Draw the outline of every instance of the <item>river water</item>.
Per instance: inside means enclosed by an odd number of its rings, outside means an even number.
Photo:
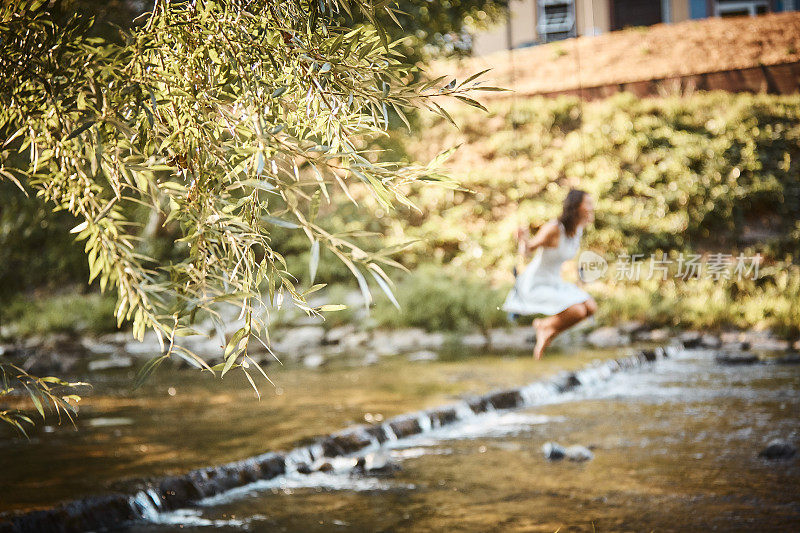
[[[125,532],[149,532],[185,530],[240,531],[673,531],[699,530],[800,531],[800,457],[771,463],[757,454],[772,438],[800,439],[800,367],[793,365],[722,366],[715,363],[711,352],[694,351],[614,375],[608,380],[558,396],[525,410],[492,412],[384,445],[373,453],[397,463],[402,468],[390,476],[358,477],[345,470],[305,475],[296,473],[246,486],[202,502],[194,508],[151,515],[150,520],[125,526]],[[29,442],[2,436],[0,511],[29,509],[126,486],[126,480],[178,472],[311,442],[313,437],[360,422],[373,422],[405,412],[451,403],[459,396],[536,381],[559,370],[580,368],[593,359],[620,355],[612,350],[557,354],[540,363],[515,354],[453,356],[447,353],[436,362],[410,362],[399,356],[370,367],[347,359],[317,370],[272,366],[269,371],[278,388],[265,384],[260,402],[237,377],[226,377],[222,383],[183,371],[164,371],[139,391],[128,390],[129,371],[102,373],[81,410],[77,433],[68,426],[41,427]],[[583,463],[546,461],[540,449],[546,441],[590,446],[595,459]]]

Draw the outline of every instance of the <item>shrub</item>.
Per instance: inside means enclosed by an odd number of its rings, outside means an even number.
[[[503,291],[491,287],[486,281],[464,274],[455,273],[451,270],[428,265],[419,269],[401,279],[397,285],[395,293],[400,305],[399,311],[385,298],[378,298],[374,314],[377,323],[382,326],[393,327],[419,327],[427,330],[458,331],[464,332],[476,330],[485,331],[490,328],[506,324],[506,314],[499,309],[505,295]]]

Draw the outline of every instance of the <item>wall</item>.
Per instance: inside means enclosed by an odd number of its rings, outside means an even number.
[[[672,0],[672,13],[671,22],[681,22],[690,19],[690,0]]]
[[[582,36],[587,35],[597,35],[610,31],[610,7],[609,0],[576,0],[576,14],[578,34]]]
[[[538,38],[536,27],[536,0],[511,0],[511,16],[512,46],[517,47],[535,42]],[[478,56],[507,49],[507,29],[505,23],[486,31],[480,32],[474,36],[473,47],[474,55]]]

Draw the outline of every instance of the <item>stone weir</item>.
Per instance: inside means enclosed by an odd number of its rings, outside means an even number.
[[[595,362],[576,372],[564,372],[551,379],[516,388],[496,391],[462,400],[455,404],[395,417],[380,424],[353,427],[321,438],[313,444],[284,453],[269,453],[231,463],[194,470],[183,475],[168,477],[141,485],[127,493],[118,493],[84,498],[60,505],[54,508],[17,515],[0,516],[0,533],[40,532],[67,533],[110,529],[129,521],[146,520],[160,513],[191,506],[203,499],[258,481],[330,468],[329,460],[350,458],[354,472],[364,468],[366,454],[375,450],[388,441],[402,439],[480,416],[491,411],[519,409],[555,401],[561,395],[579,388],[599,384],[618,372],[639,367],[670,355],[671,348],[660,348],[640,350],[626,357]]]

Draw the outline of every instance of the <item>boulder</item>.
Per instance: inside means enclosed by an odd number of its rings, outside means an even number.
[[[111,354],[119,350],[118,345],[106,342],[101,342],[88,337],[84,337],[80,339],[80,345],[87,351],[96,355],[106,355]]]
[[[637,331],[633,335],[635,340],[645,342],[665,342],[669,340],[671,333],[668,328],[660,328],[658,329]]]
[[[602,348],[622,346],[626,345],[630,343],[630,336],[626,334],[614,327],[607,326],[598,328],[593,331],[587,336],[586,341],[592,346],[598,348]]]
[[[325,329],[319,326],[305,326],[288,329],[285,333],[280,341],[276,342],[273,349],[277,352],[292,355],[297,355],[320,346],[325,336]]]
[[[339,344],[345,338],[355,333],[355,328],[352,324],[348,324],[343,326],[333,328],[329,330],[326,334],[324,338],[324,344]]]
[[[531,327],[515,327],[513,328],[493,328],[488,333],[489,346],[493,349],[498,350],[528,350],[533,348],[535,341],[535,336]]]
[[[95,360],[88,363],[88,371],[98,371],[111,369],[128,368],[134,365],[131,357],[121,356],[113,356],[105,359]]]
[[[797,451],[796,447],[788,441],[781,439],[774,439],[768,443],[768,445],[759,453],[759,457],[771,460],[789,459],[795,455]]]
[[[478,333],[473,333],[462,336],[458,339],[459,344],[465,347],[472,348],[482,348],[486,346],[489,341],[485,335]]]
[[[136,356],[153,357],[163,352],[157,336],[154,332],[149,331],[145,333],[142,342],[135,340],[124,343],[124,350],[129,354]]]
[[[422,350],[409,354],[407,357],[408,360],[413,362],[416,361],[434,361],[438,359],[438,354],[434,352],[427,350]]]
[[[623,333],[629,335],[633,335],[637,333],[646,329],[646,325],[640,321],[625,321],[618,325],[618,329]]]
[[[354,332],[339,339],[338,346],[346,351],[355,349],[364,345],[369,341],[369,334],[365,332]]]

